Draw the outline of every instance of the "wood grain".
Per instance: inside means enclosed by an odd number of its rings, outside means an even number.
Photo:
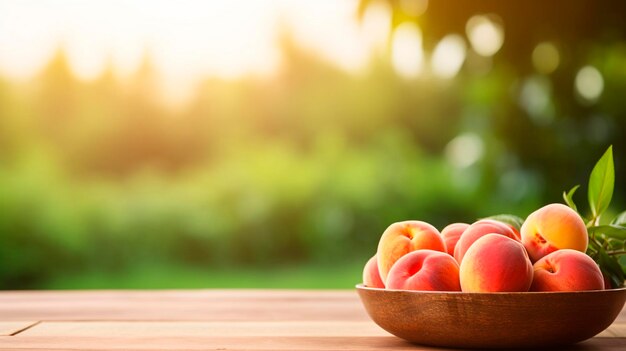
[[[9,336],[17,333],[28,328],[36,323],[35,321],[0,321],[0,336]]]
[[[20,337],[25,336],[33,336],[104,337],[108,336],[123,337],[134,337],[138,336],[149,337],[234,337],[238,336],[255,337],[265,336],[270,337],[347,337],[392,336],[370,321],[331,321],[285,322],[267,321],[262,323],[254,322],[179,322],[43,322],[35,327],[20,333]]]
[[[351,320],[369,320],[354,291],[297,291],[279,290],[275,291],[253,290],[209,290],[192,291],[105,291],[91,292],[87,291],[73,292],[0,292],[0,315],[3,320],[100,320],[113,320],[170,321],[174,320],[203,321],[324,320],[328,319]]]
[[[196,337],[192,338],[184,337],[161,337],[157,338],[135,337],[75,337],[71,338],[61,337],[10,337],[0,338],[0,348],[11,349],[38,349],[55,350],[59,349],[86,350],[191,350],[364,350],[385,350],[391,348],[395,350],[415,350],[414,346],[398,338],[390,336],[386,337]]]

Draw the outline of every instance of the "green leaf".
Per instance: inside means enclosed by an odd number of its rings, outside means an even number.
[[[611,224],[615,225],[619,225],[626,226],[626,211],[624,211],[617,215],[611,222]]]
[[[625,246],[626,242],[626,240],[615,239],[613,238],[609,238],[605,241],[608,243],[608,248],[611,250],[623,250]]]
[[[626,240],[626,226],[615,225],[611,224],[612,225],[607,225],[593,226],[588,228],[589,231],[593,233],[601,233],[609,237],[622,240]]]
[[[588,190],[588,198],[593,218],[598,218],[608,207],[612,197],[614,186],[614,167],[612,151],[612,146],[610,146],[594,167],[590,176]]]
[[[618,260],[618,258],[610,256],[604,251],[601,247],[599,251],[598,263],[602,272],[610,279],[612,287],[615,288],[623,286],[625,278],[623,269]]]
[[[567,192],[563,191],[563,198],[566,204],[575,211],[578,212],[577,207],[574,202],[573,200],[573,196],[576,191],[580,186],[581,185],[576,185]]]
[[[594,261],[598,261],[598,253],[601,247],[597,245],[594,241],[590,240],[586,252]]]
[[[508,224],[512,226],[519,232],[522,225],[524,221],[524,219],[518,216],[510,214],[498,214],[500,215],[495,215],[484,218],[485,219],[490,219],[499,221]]]

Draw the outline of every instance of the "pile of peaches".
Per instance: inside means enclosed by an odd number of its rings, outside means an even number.
[[[551,204],[537,210],[528,216],[519,230],[509,224],[494,219],[482,219],[472,224],[456,223],[448,225],[440,233],[434,226],[422,221],[405,221],[391,224],[381,236],[376,253],[366,264],[363,273],[363,284],[368,287],[408,290],[431,291],[494,292],[565,291],[600,290],[605,289],[605,280],[599,266],[585,253],[588,243],[587,229],[581,217],[573,210],[563,204]]]

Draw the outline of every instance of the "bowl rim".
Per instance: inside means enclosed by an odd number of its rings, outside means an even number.
[[[398,289],[394,289],[370,287],[365,286],[363,283],[359,283],[354,287],[359,290],[396,293],[403,293],[423,295],[439,295],[462,296],[524,296],[569,295],[597,294],[626,291],[626,285],[619,288],[606,289],[600,290],[568,291],[558,291],[536,292],[531,291],[525,292],[472,292],[450,291],[431,291]]]

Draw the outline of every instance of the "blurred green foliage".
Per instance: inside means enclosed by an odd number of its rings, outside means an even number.
[[[621,96],[626,92],[625,47],[621,42],[590,43],[578,57],[572,57],[558,73],[548,77],[521,71],[509,60],[495,57],[490,72],[477,74],[464,69],[451,81],[431,77],[408,80],[396,76],[385,53],[374,59],[366,73],[354,75],[340,70],[285,38],[282,43],[283,64],[278,75],[270,78],[206,79],[189,105],[177,110],[164,108],[155,96],[155,75],[148,57],[131,81],[118,81],[110,68],[97,81],[85,82],[74,79],[61,49],[38,78],[25,84],[0,79],[0,288],[136,287],[350,287],[360,279],[360,268],[374,252],[381,233],[394,220],[422,219],[440,228],[451,222],[468,221],[498,213],[512,213],[523,217],[544,203],[560,201],[561,192],[586,179],[594,161],[609,144],[614,144],[617,178],[626,176],[623,138],[626,112]],[[534,119],[520,106],[518,96],[523,79],[542,79],[552,85],[550,119]],[[581,104],[573,94],[572,81],[578,61],[598,67],[605,78],[604,94],[595,105]],[[479,158],[467,164],[455,162],[452,140],[464,135],[481,142]],[[613,201],[622,209],[626,189],[617,182]]]

